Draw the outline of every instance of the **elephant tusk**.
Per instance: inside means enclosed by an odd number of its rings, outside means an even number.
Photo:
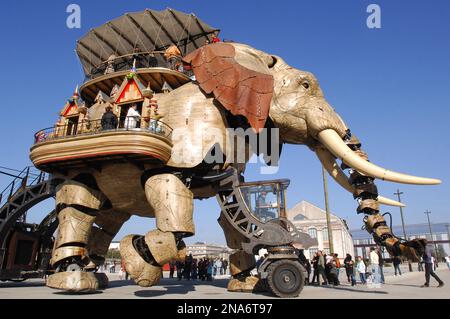
[[[395,172],[388,170],[373,164],[361,158],[352,151],[335,131],[331,129],[322,130],[318,135],[318,139],[332,154],[341,159],[344,163],[363,174],[383,180],[407,184],[430,185],[434,185],[442,183],[439,179],[426,178],[413,176]]]
[[[389,206],[402,207],[406,207],[406,205],[400,202],[387,198],[382,196],[378,196],[377,201],[381,204]]]
[[[346,190],[353,194],[354,192],[354,188],[348,180],[348,178],[336,162],[332,154],[327,150],[321,147],[316,147],[315,152],[320,161],[331,177],[342,187]],[[397,201],[386,198],[382,196],[378,196],[377,200],[381,204],[390,206],[401,207],[407,207],[404,204]]]

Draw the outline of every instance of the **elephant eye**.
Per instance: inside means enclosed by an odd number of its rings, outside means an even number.
[[[306,89],[309,89],[310,85],[307,81],[303,81],[305,82],[302,82],[302,86]]]

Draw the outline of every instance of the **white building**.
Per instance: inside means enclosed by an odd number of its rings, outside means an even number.
[[[227,259],[232,252],[233,251],[226,246],[212,244],[208,244],[204,242],[199,242],[192,244],[186,244],[187,251],[187,255],[192,254],[194,258],[213,257],[217,257]]]
[[[304,252],[306,258],[311,259],[314,254],[317,250],[321,250],[328,254],[329,254],[328,230],[326,219],[326,212],[318,207],[306,201],[301,201],[287,212],[287,217],[297,228],[301,232],[307,233],[312,237],[318,239],[318,246],[311,247]],[[330,218],[332,233],[333,245],[334,253],[337,253],[339,258],[343,259],[348,252],[353,257],[354,250],[353,241],[346,222],[333,214],[330,214]]]

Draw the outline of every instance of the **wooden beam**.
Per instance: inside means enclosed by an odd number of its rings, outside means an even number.
[[[107,24],[115,33],[121,37],[133,48],[135,47],[135,44],[127,37],[121,32],[110,22],[107,23]]]
[[[155,50],[156,48],[156,43],[150,35],[139,25],[135,19],[128,14],[126,14],[126,16],[139,31],[141,31],[141,32],[147,39],[148,40],[153,44]]]
[[[161,23],[154,15],[151,10],[146,9],[145,12],[146,13],[150,15],[155,22],[159,25],[161,29],[167,36],[170,39],[171,43],[172,41],[175,45],[177,42],[171,35],[167,30]]]
[[[184,39],[186,42],[185,41],[185,46],[187,46],[187,41],[187,39],[188,39],[192,37],[187,28],[188,27],[184,25],[176,15],[174,11],[173,10],[169,8],[168,10],[172,15],[178,23],[179,25],[183,27],[183,30],[185,30],[187,37],[186,39]],[[194,41],[193,43],[197,50],[199,47]],[[192,18],[192,15],[189,15],[190,18]]]
[[[97,57],[100,62],[99,63],[100,65],[103,61],[103,60],[101,56],[97,53],[91,50],[93,49],[90,48],[82,42],[80,41],[77,43],[84,48],[96,57]],[[97,67],[96,65],[95,67]]]
[[[104,43],[115,53],[115,52],[119,53],[120,56],[124,55],[126,53],[124,53],[120,51],[119,52],[119,48],[114,48],[114,47],[110,42],[105,39],[94,29],[92,29],[91,32],[99,39]],[[103,60],[102,62],[104,62]]]

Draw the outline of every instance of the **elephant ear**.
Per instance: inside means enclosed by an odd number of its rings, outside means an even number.
[[[222,43],[214,43],[202,47],[184,57],[183,62],[190,64],[201,89],[208,94],[212,93],[217,101],[234,115],[241,115],[245,117],[253,129],[257,132],[264,128],[268,115],[274,89],[274,80],[272,75],[259,72],[248,68],[238,62],[236,58],[236,49],[232,44]]]

